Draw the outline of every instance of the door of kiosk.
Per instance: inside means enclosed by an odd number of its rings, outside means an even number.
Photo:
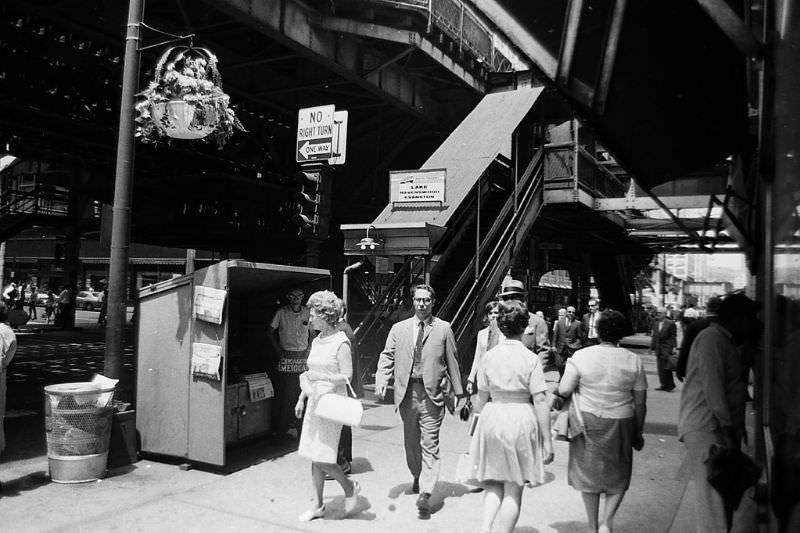
[[[184,458],[190,461],[219,466],[225,466],[226,445],[267,433],[270,429],[271,399],[251,402],[245,376],[266,371],[271,374],[270,362],[275,360],[267,342],[269,323],[288,289],[301,286],[306,293],[329,288],[330,276],[328,270],[229,260],[206,267],[191,274],[145,287],[139,291],[137,339],[137,388],[136,423],[141,439],[141,451],[148,454]],[[218,378],[212,373],[198,373],[196,364],[202,349],[220,355]]]

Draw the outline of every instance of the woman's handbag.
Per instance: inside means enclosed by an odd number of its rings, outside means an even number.
[[[363,414],[363,407],[360,401],[356,397],[355,393],[348,379],[346,382],[347,388],[352,396],[345,396],[331,392],[322,395],[318,398],[314,414],[319,417],[349,426],[357,427],[361,425]]]
[[[584,432],[584,423],[579,404],[580,400],[576,390],[563,404],[561,410],[557,412],[556,416],[552,423],[552,428],[555,433],[554,439],[568,441],[578,436]]]

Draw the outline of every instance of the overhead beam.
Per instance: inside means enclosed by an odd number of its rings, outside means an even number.
[[[515,46],[532,62],[534,67],[544,75],[551,82],[555,84],[559,65],[559,59],[548,51],[543,44],[512,16],[505,7],[496,0],[481,0],[480,5],[481,11],[508,39]],[[559,85],[559,89],[587,108],[591,107],[595,89],[572,76],[565,85]]]
[[[697,0],[698,3],[720,29],[728,38],[742,55],[749,57],[760,57],[762,48],[760,43],[741,19],[725,0]]]
[[[594,209],[600,211],[647,210],[654,210],[662,208],[656,201],[649,197],[622,197],[620,198],[596,198],[594,204]],[[708,207],[711,196],[707,195],[692,195],[690,196],[668,196],[660,197],[661,203],[670,209],[704,209]]]
[[[410,44],[426,54],[466,84],[478,92],[483,93],[487,91],[486,84],[459,64],[450,56],[438,48],[429,40],[422,36],[419,32],[380,25],[367,23],[349,19],[321,15],[311,22],[314,26],[325,30],[398,43],[406,45]]]
[[[593,107],[593,112],[599,115],[603,115],[609,91],[615,64],[619,41],[627,0],[615,0],[610,23],[607,32],[603,57],[599,79],[594,96]]]
[[[551,80],[555,80],[558,65],[558,61],[545,47],[540,41],[510,15],[507,9],[496,0],[485,0],[480,3],[481,12],[499,28],[520,51],[524,53],[544,75]]]
[[[313,26],[310,21],[317,13],[298,0],[261,0],[257,2],[250,0],[203,0],[208,4],[227,13],[243,23],[258,30],[302,55],[322,64],[334,72],[423,120],[436,123],[442,114],[440,106],[430,97],[431,90],[427,84],[409,75],[397,65],[391,65],[380,71],[367,76],[362,75],[370,66],[383,64],[387,59],[376,50],[365,45],[358,39]]]
[[[565,86],[568,84],[577,40],[583,6],[583,0],[569,0],[567,12],[566,26],[563,31],[556,78],[556,82],[560,85]]]

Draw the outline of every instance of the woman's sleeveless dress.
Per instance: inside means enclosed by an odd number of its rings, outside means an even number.
[[[336,463],[338,445],[342,424],[318,417],[314,414],[318,399],[322,394],[333,392],[343,395],[347,394],[346,388],[344,384],[338,386],[328,381],[321,380],[313,383],[314,392],[308,398],[298,451],[299,455],[310,459],[315,462]],[[344,332],[340,331],[325,338],[317,337],[313,339],[307,362],[308,369],[323,373],[352,375],[352,362],[349,357],[340,359],[336,357],[341,344],[350,342]]]

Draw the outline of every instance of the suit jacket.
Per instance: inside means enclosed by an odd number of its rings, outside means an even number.
[[[521,341],[527,348],[535,353],[540,353],[549,351],[550,343],[547,323],[545,320],[534,313],[530,313],[529,319],[529,323],[523,334]]]
[[[663,358],[669,357],[675,349],[677,344],[676,327],[675,322],[665,318],[663,321],[663,327],[661,322],[655,322],[651,336],[651,343],[650,347],[658,358]]]
[[[553,343],[557,353],[561,353],[565,347],[569,349],[571,353],[582,347],[582,326],[580,321],[574,318],[568,326],[565,319],[558,319],[554,326],[554,336]]]
[[[449,323],[434,316],[431,323],[425,327],[421,357],[423,382],[427,393],[435,405],[443,406],[445,402],[443,386],[450,386],[455,394],[459,396],[463,394],[455,340]],[[419,320],[415,316],[392,325],[377,366],[376,386],[387,384],[394,379],[394,403],[398,408],[407,391],[413,365],[415,342],[415,331]]]
[[[589,338],[588,336],[590,331],[591,319],[591,313],[584,313],[582,320],[582,328],[583,340],[585,344],[588,343]],[[600,311],[596,311],[597,316],[595,318],[595,335],[597,335],[597,322],[600,316]],[[597,339],[599,342],[599,335]]]

